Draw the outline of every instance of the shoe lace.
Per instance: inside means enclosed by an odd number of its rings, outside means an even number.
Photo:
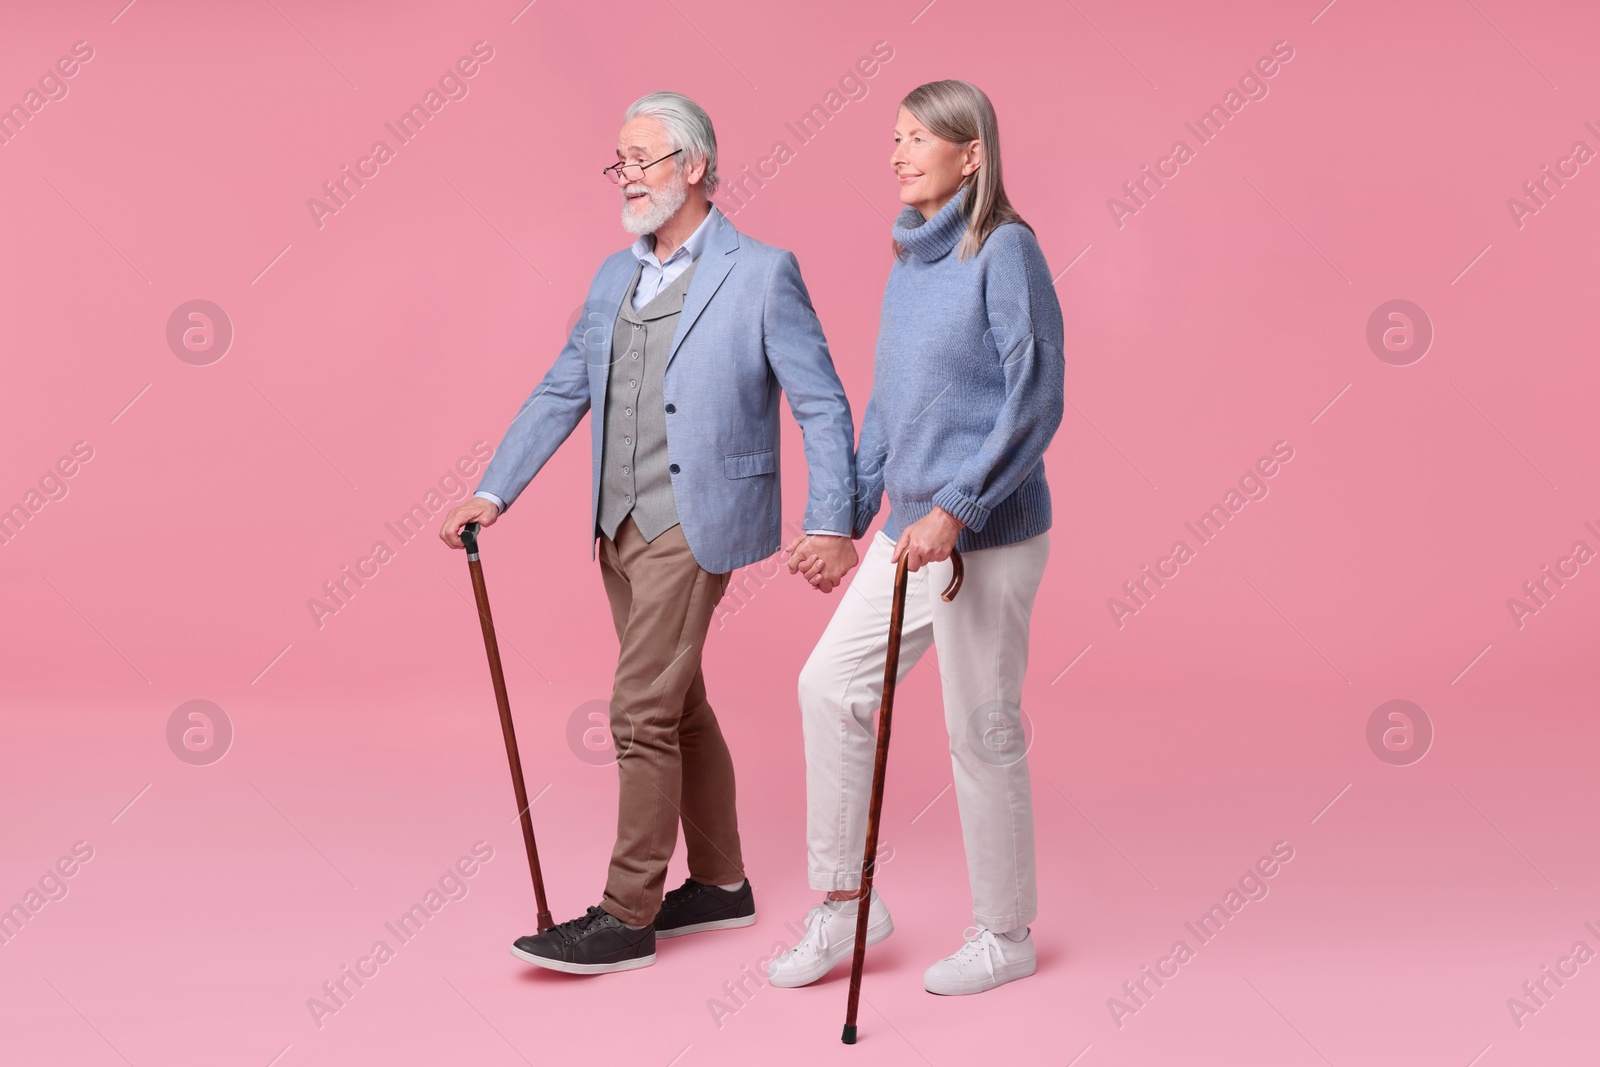
[[[782,954],[784,958],[796,956],[809,946],[814,946],[815,951],[819,953],[827,947],[828,941],[826,932],[827,920],[832,910],[821,904],[811,906],[807,913],[805,921],[806,933],[794,947]]]
[[[964,932],[965,944],[950,958],[959,965],[964,966],[981,962],[989,977],[994,978],[994,958],[1001,954],[1001,948],[994,932],[984,927],[970,925]]]
[[[588,907],[583,916],[562,922],[551,928],[551,932],[564,942],[575,943],[589,932],[593,924],[601,920],[607,913],[599,905]]]
[[[661,912],[670,912],[686,904],[692,899],[703,893],[708,887],[689,878],[684,885],[666,895],[661,908]]]

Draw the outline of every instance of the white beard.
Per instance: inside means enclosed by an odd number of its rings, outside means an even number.
[[[688,183],[680,171],[670,184],[659,190],[651,190],[640,183],[623,187],[624,201],[621,214],[621,220],[624,230],[635,235],[652,234],[674,215],[686,202]],[[648,206],[642,215],[636,213],[626,196],[629,191],[645,191],[648,195]]]

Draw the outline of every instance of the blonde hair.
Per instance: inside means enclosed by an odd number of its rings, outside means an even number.
[[[899,105],[912,113],[935,137],[958,144],[979,141],[982,153],[980,167],[963,179],[961,187],[968,190],[962,210],[969,223],[956,252],[962,261],[976,255],[991,232],[1004,223],[1016,222],[1032,230],[1010,203],[1003,186],[997,115],[989,98],[977,87],[965,81],[949,79],[922,84],[906,95]],[[896,240],[892,247],[897,258],[905,259],[906,249]]]

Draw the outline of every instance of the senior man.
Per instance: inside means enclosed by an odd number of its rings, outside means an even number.
[[[825,591],[858,562],[850,534],[854,496],[853,429],[849,407],[793,254],[745,236],[708,199],[718,186],[716,137],[707,112],[680,93],[647,94],[626,109],[615,163],[602,170],[622,195],[621,224],[638,239],[602,262],[563,350],[512,421],[473,498],[449,513],[439,534],[453,548],[467,522],[493,525],[591,409],[593,473],[591,507],[600,568],[620,645],[610,708],[620,784],[617,836],[602,900],[583,915],[513,943],[514,956],[541,967],[582,975],[632,969],[654,963],[656,938],[752,925],[756,914],[738,837],[733,763],[708,699],[700,659],[711,617],[734,569],[769,556],[780,548],[779,405],[783,393],[803,433],[809,481],[803,538],[790,547],[825,561],[818,588]],[[681,819],[690,874],[683,886],[662,894]]]

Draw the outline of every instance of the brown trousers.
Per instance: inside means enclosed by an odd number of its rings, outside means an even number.
[[[725,592],[731,575],[709,573],[697,564],[678,525],[647,543],[630,515],[618,527],[615,540],[599,536],[599,559],[620,645],[610,711],[620,784],[617,837],[601,907],[626,923],[637,926],[652,922],[662,902],[667,864],[675,848],[679,821],[683,826],[690,877],[703,883],[728,884],[744,878],[735,807],[735,781],[731,757],[709,702],[701,669],[701,654],[715,606]]]

